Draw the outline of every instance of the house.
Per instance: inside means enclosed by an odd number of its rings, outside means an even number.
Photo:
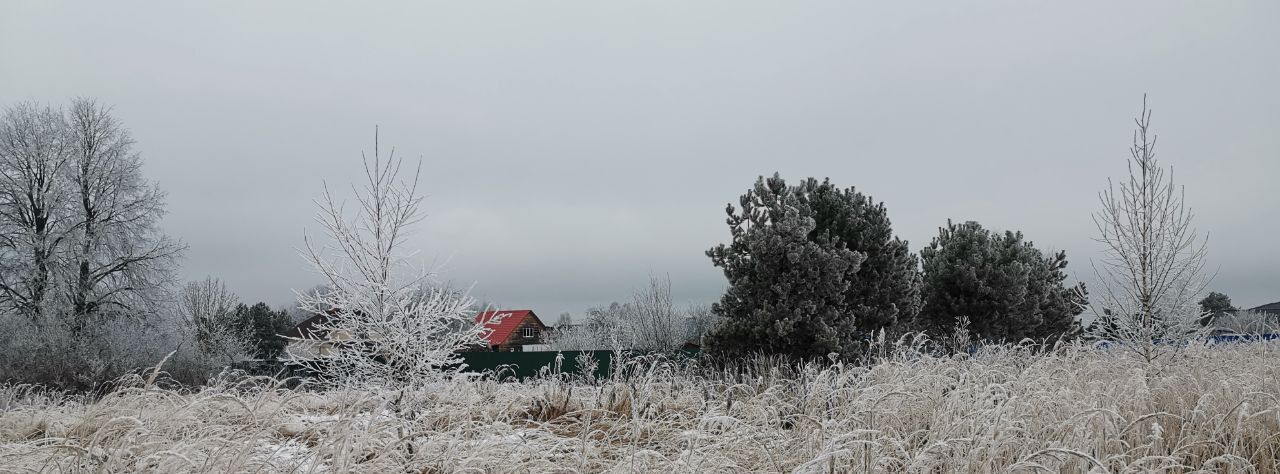
[[[1280,302],[1275,302],[1268,304],[1263,305],[1250,309],[1249,311],[1257,313],[1267,314],[1273,317],[1280,318]]]
[[[476,315],[475,321],[489,330],[484,336],[488,345],[483,350],[498,352],[515,352],[523,351],[524,346],[540,344],[547,328],[532,310],[498,310],[496,311],[485,311]]]
[[[289,341],[286,349],[286,353],[302,358],[310,358],[329,355],[340,345],[352,340],[351,335],[344,332],[330,335],[326,331],[319,329],[318,325],[325,323],[336,314],[336,310],[332,310],[323,314],[316,314],[298,324],[281,335]]]

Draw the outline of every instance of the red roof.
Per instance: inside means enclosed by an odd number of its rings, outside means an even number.
[[[506,342],[510,336],[520,325],[527,315],[533,314],[533,310],[498,310],[482,312],[476,315],[475,321],[484,325],[487,329],[491,330],[486,337],[490,345],[500,345]]]

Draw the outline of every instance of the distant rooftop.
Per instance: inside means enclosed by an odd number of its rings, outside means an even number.
[[[504,343],[513,331],[519,327],[524,318],[528,315],[533,314],[533,310],[498,310],[494,311],[485,311],[476,315],[475,321],[483,325],[490,330],[486,337],[491,345],[495,345]]]
[[[1250,311],[1261,312],[1275,314],[1280,315],[1280,302],[1275,302],[1263,305],[1250,309]]]

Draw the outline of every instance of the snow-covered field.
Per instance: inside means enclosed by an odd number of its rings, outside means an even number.
[[[973,356],[937,358],[902,352],[870,367],[760,369],[739,377],[641,362],[629,377],[590,383],[568,374],[523,383],[458,380],[412,394],[273,389],[261,379],[222,383],[188,394],[148,387],[143,379],[92,404],[22,387],[0,387],[0,471],[185,472],[745,472],[1117,472],[1145,471],[1274,472],[1280,468],[1280,344],[1259,343],[1199,349],[1161,367],[1150,367],[1122,354],[1072,346],[1042,356],[1017,348],[988,348]]]

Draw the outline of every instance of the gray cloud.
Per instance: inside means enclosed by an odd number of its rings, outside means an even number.
[[[383,144],[425,161],[428,219],[413,243],[447,265],[448,280],[471,283],[479,296],[552,315],[624,298],[650,274],[670,274],[681,301],[711,301],[723,289],[723,278],[701,252],[728,237],[722,211],[760,175],[780,170],[786,177],[826,176],[887,202],[896,230],[918,250],[949,217],[1023,232],[1041,246],[1067,250],[1073,273],[1089,281],[1088,260],[1099,255],[1090,214],[1106,178],[1122,175],[1133,116],[1149,91],[1163,160],[1172,165],[1211,240],[1211,264],[1221,269],[1213,286],[1245,306],[1280,300],[1278,194],[1280,131],[1280,33],[1271,25],[1280,12],[1276,2],[1072,2],[1060,5],[987,2],[983,5],[798,4],[735,1],[621,5],[595,2],[459,2],[315,6],[312,2],[225,3],[203,6],[131,3],[9,3],[0,16],[0,104],[29,98],[56,103],[78,94],[109,102],[137,137],[150,176],[170,192],[166,230],[191,245],[182,271],[188,279],[217,275],[245,299],[285,303],[291,290],[318,282],[296,254],[323,180],[343,184],[358,172],[360,151],[371,150],[374,125],[382,129]]]

